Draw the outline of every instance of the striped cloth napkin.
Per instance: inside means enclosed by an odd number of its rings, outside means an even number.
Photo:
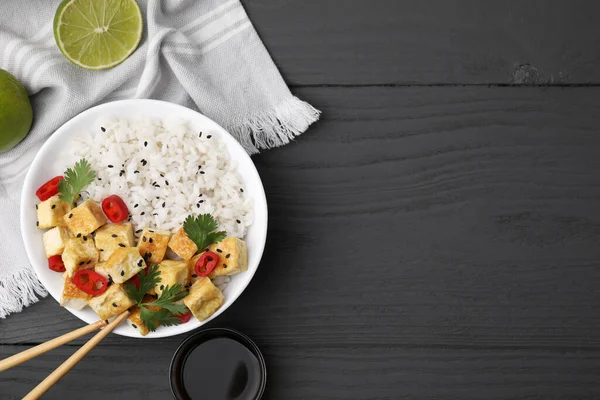
[[[292,95],[253,27],[239,0],[138,0],[144,14],[145,30],[141,45],[129,59],[115,68],[104,71],[88,71],[71,64],[59,51],[54,40],[52,22],[59,0],[0,0],[0,68],[7,70],[23,83],[29,92],[34,111],[34,124],[27,138],[13,150],[0,155],[0,319],[33,303],[46,292],[37,280],[26,256],[20,235],[18,209],[21,185],[29,165],[43,143],[62,124],[84,110],[100,103],[127,98],[149,98],[166,100],[198,110],[220,124],[237,138],[249,153],[286,144],[319,118],[319,111]]]

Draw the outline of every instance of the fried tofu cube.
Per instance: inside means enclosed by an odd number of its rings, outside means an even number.
[[[203,321],[207,319],[215,313],[224,303],[225,299],[222,293],[211,281],[208,277],[202,277],[195,281],[189,290],[189,294],[184,299],[184,303],[198,320]]]
[[[132,308],[129,316],[128,317],[131,326],[139,332],[142,336],[146,336],[149,332],[148,328],[143,322],[141,318],[141,312],[140,308],[136,306],[136,307]],[[150,296],[145,296],[142,301],[146,303],[153,302],[154,298]],[[160,307],[150,306],[145,306],[150,310],[156,312],[160,310]],[[155,321],[156,326],[159,326],[161,324],[157,321]]]
[[[105,268],[108,272],[114,283],[123,283],[144,269],[146,265],[137,248],[133,247],[119,247],[111,256],[106,263]]]
[[[135,242],[133,228],[131,223],[117,223],[113,224],[106,224],[98,229],[95,234],[95,242],[100,254],[100,261],[104,262],[108,260],[114,251],[124,246],[127,247],[135,247]]]
[[[65,226],[64,216],[72,209],[71,205],[59,199],[59,195],[55,195],[37,205],[37,211],[38,229],[49,229],[58,226]]]
[[[188,271],[188,263],[185,261],[164,260],[159,264],[158,269],[160,276],[161,282],[155,287],[156,293],[159,297],[167,286],[172,287],[176,284],[180,284],[184,288],[188,281],[189,276]]]
[[[141,256],[150,264],[158,264],[164,259],[171,234],[166,230],[148,229],[144,229],[140,237],[138,244],[138,248]]]
[[[195,244],[187,235],[182,227],[173,235],[168,244],[169,248],[176,254],[184,260],[190,260],[198,250],[197,246]]]
[[[219,262],[213,271],[209,276],[211,279],[217,276],[226,275],[231,276],[242,272],[248,270],[248,257],[246,245],[244,241],[236,237],[230,237],[216,244],[209,246],[209,250],[219,255]]]
[[[92,295],[86,293],[81,290],[75,285],[70,277],[63,273],[64,282],[63,291],[61,296],[60,305],[65,307],[69,307],[78,310],[80,310],[86,307],[88,302],[92,297]]]
[[[67,226],[73,235],[83,234],[84,235],[88,235],[103,225],[107,222],[106,218],[99,206],[92,200],[86,200],[84,203],[73,209],[69,213],[64,216],[64,220]]]
[[[94,270],[95,272],[101,275],[106,279],[109,280],[110,278],[109,272],[106,268],[106,263],[104,262],[99,262],[95,265]]]
[[[92,237],[90,236],[81,236],[79,237],[71,238],[66,241],[65,247],[62,256],[63,261],[65,265],[67,276],[72,277],[77,270],[93,268],[97,264],[99,256]]]
[[[66,242],[71,236],[67,227],[57,226],[46,232],[42,235],[45,252],[46,254],[46,259],[56,255],[60,255],[63,253]]]
[[[136,303],[128,297],[125,290],[121,284],[113,284],[102,294],[91,298],[88,303],[93,310],[98,314],[101,319],[108,319],[120,314],[134,305]]]

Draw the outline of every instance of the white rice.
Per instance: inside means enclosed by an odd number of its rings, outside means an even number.
[[[218,138],[218,134],[208,131],[199,132],[189,129],[187,123],[179,119],[132,119],[121,118],[100,122],[90,133],[74,138],[66,153],[70,166],[80,159],[85,157],[97,174],[97,179],[82,192],[83,199],[91,198],[100,203],[108,195],[118,194],[127,204],[136,231],[145,228],[167,229],[173,232],[180,228],[187,216],[209,213],[218,220],[220,230],[226,231],[229,236],[244,237],[253,220],[252,200],[245,195],[235,160],[230,160],[226,147]]]

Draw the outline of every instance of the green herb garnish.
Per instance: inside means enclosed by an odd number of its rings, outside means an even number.
[[[92,170],[87,160],[86,159],[82,159],[76,163],[73,169],[69,168],[65,171],[64,176],[66,179],[59,181],[59,187],[60,199],[65,202],[70,204],[74,203],[81,190],[95,179],[96,175],[95,171]]]
[[[181,320],[173,315],[183,314],[187,312],[186,306],[182,304],[174,304],[187,296],[188,292],[183,290],[182,285],[176,284],[171,287],[167,285],[158,298],[151,302],[143,302],[144,295],[151,289],[161,283],[159,267],[155,264],[148,268],[147,272],[142,270],[139,274],[140,284],[139,288],[134,284],[130,282],[125,285],[126,292],[130,299],[134,300],[140,309],[140,317],[145,326],[151,331],[155,331],[158,325],[170,326],[180,324]]]
[[[218,224],[216,220],[209,214],[201,214],[196,217],[188,216],[185,221],[183,227],[186,234],[195,244],[200,251],[206,248],[210,245],[222,241],[228,235],[223,231],[216,231]]]

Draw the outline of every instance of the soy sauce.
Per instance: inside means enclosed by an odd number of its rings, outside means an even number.
[[[264,390],[266,376],[266,371],[263,358],[255,344],[248,338],[234,331],[226,329],[210,329],[199,333],[189,338],[181,345],[173,359],[171,371],[172,388],[176,399],[209,400],[258,400]]]

